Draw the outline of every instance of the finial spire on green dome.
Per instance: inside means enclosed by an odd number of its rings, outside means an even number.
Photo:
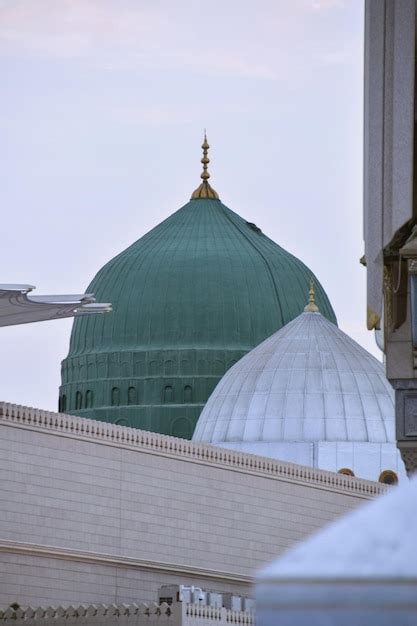
[[[204,140],[202,146],[203,152],[203,156],[201,162],[203,165],[203,170],[200,176],[203,180],[199,187],[192,193],[191,199],[220,199],[217,193],[211,186],[208,182],[210,175],[208,171],[208,165],[210,161],[208,157],[209,143],[208,145],[206,134],[206,130],[204,133]]]
[[[318,307],[315,303],[315,297],[314,280],[312,277],[310,280],[309,299],[309,301],[307,305],[304,309],[305,312],[319,312],[319,308]]]

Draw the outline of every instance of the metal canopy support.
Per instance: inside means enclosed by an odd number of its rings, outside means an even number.
[[[75,316],[111,312],[111,304],[105,303],[96,303],[93,294],[71,295],[57,295],[31,296],[27,295],[36,287],[30,285],[0,284],[0,327],[64,318]]]

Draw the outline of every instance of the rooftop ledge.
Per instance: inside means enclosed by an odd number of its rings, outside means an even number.
[[[104,445],[109,445],[147,453],[179,458],[185,461],[225,468],[229,470],[253,474],[273,479],[307,485],[326,490],[349,493],[357,497],[370,498],[386,492],[390,487],[380,483],[327,471],[236,451],[212,445],[198,443],[165,435],[61,413],[53,412],[4,402],[0,402],[0,425],[9,426],[47,432],[51,434],[92,441]]]

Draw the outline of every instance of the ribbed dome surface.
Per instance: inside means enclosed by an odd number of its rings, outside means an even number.
[[[233,442],[353,442],[394,442],[394,393],[385,376],[383,366],[376,359],[319,313],[305,312],[254,349],[227,372],[210,397],[198,421],[193,440],[216,443]]]
[[[103,267],[88,287],[99,301],[112,302],[114,310],[112,314],[75,320],[69,354],[62,368],[61,407],[71,412],[107,421],[121,420],[129,425],[180,436],[190,436],[202,407],[222,375],[243,355],[301,312],[312,273],[305,265],[217,200],[197,199],[191,201]],[[324,314],[334,323],[336,318],[321,284],[316,282],[317,300]]]

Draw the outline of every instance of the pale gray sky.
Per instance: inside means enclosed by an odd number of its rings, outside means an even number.
[[[202,131],[207,126],[210,145],[212,183],[225,204],[250,221],[257,223],[268,236],[304,261],[318,275],[333,304],[341,328],[379,357],[372,334],[365,330],[365,272],[358,260],[363,253],[362,217],[363,0],[171,0],[0,0],[0,130],[2,153],[0,194],[3,210],[3,233],[1,250],[1,282],[35,284],[39,293],[81,293],[104,263],[188,201],[191,192],[199,183]],[[5,400],[56,410],[61,360],[66,356],[72,320],[1,329],[0,397]]]

